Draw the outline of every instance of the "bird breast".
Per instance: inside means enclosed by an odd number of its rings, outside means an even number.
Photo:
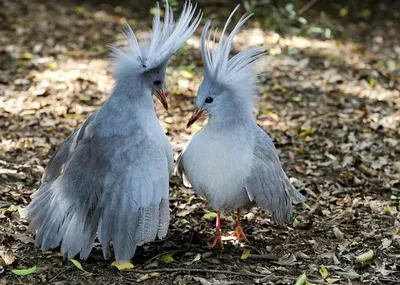
[[[244,187],[245,180],[250,175],[253,156],[253,138],[247,133],[239,133],[241,130],[231,131],[215,131],[205,126],[200,132],[195,135],[186,150],[183,156],[183,161],[185,172],[195,192],[207,199],[215,210],[234,210],[249,206],[251,202]]]

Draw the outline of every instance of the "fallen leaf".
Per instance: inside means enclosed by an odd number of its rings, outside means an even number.
[[[326,279],[329,274],[325,266],[322,265],[319,270],[320,274],[321,274],[322,278]]]
[[[78,15],[82,15],[87,13],[86,9],[84,7],[78,6],[76,8],[75,6],[74,12]]]
[[[366,262],[372,260],[373,256],[374,258],[374,254],[373,250],[370,250],[366,252],[361,254],[356,257],[356,261],[362,263],[362,262]]]
[[[378,213],[380,210],[380,206],[378,202],[374,200],[369,203],[370,208],[374,213]]]
[[[93,99],[89,96],[82,96],[81,98],[80,96],[80,101],[87,102],[89,102]]]
[[[296,281],[295,285],[301,285],[305,284],[306,280],[306,278],[307,278],[305,273],[304,273],[298,277]]]
[[[334,227],[333,230],[333,232],[335,236],[338,240],[343,240],[344,238],[344,236],[343,231],[342,233],[338,227]]]
[[[205,279],[201,277],[193,277],[194,280],[198,282],[202,285],[212,285],[212,283]]]
[[[244,260],[248,258],[250,254],[250,250],[247,250],[243,251],[243,252],[241,256],[241,259]]]
[[[141,282],[149,279],[152,278],[160,276],[160,273],[158,272],[153,272],[151,273],[142,275],[142,276],[137,279],[137,282]]]
[[[253,213],[249,212],[248,214],[244,215],[244,219],[245,219],[250,222],[254,222],[256,219],[256,217]]]
[[[338,274],[345,278],[346,279],[350,280],[357,279],[361,277],[361,275],[360,275],[354,271],[352,269],[351,271],[345,272],[339,272]]]
[[[15,212],[18,210],[16,206],[14,205],[10,205],[6,211],[6,212],[10,213]]]
[[[217,213],[213,212],[208,212],[202,216],[206,219],[209,220],[213,219],[217,217]]]
[[[380,260],[376,260],[375,262],[376,268],[377,271],[383,275],[381,276],[387,276],[393,271],[387,270],[386,271],[386,266],[385,262],[384,262]]]
[[[199,253],[198,252],[192,262],[200,261],[201,259],[201,254]]]
[[[400,161],[398,161],[393,164],[393,168],[396,172],[400,173]]]
[[[295,102],[300,102],[302,100],[302,96],[300,95],[292,97],[292,100]]]
[[[287,254],[281,257],[280,257],[278,261],[276,261],[277,264],[287,266],[292,265],[296,262],[296,258],[294,254]]]
[[[384,238],[382,241],[382,249],[386,249],[389,248],[392,243],[392,240],[388,238]]]
[[[180,74],[184,77],[188,79],[192,79],[194,76],[193,72],[190,71],[186,69],[182,70],[180,70]]]
[[[385,205],[383,210],[384,214],[388,215],[392,215],[391,207],[387,205]]]
[[[197,207],[197,206],[195,203],[194,205],[186,206],[185,207],[183,210],[178,212],[177,215],[179,217],[184,217],[193,212]]]
[[[123,271],[121,270],[126,270],[133,269],[134,267],[134,265],[130,262],[124,263],[120,263],[115,261],[113,262],[112,262],[111,266],[113,266],[117,268],[118,270]]]
[[[5,251],[0,251],[0,265],[5,266],[11,265],[15,260],[15,256],[12,250],[9,250]]]
[[[190,205],[192,201],[195,197],[195,195],[191,195],[188,199],[186,203],[186,204]]]
[[[295,168],[296,171],[303,174],[307,174],[307,168],[303,166],[296,165]]]
[[[35,266],[33,266],[33,267],[25,269],[21,269],[11,270],[15,275],[19,275],[22,276],[31,274],[35,272],[36,272],[37,267]]]
[[[76,267],[80,270],[83,271],[85,271],[82,266],[80,262],[74,259],[70,259],[70,260],[75,266]]]
[[[337,157],[327,152],[326,151],[325,156],[334,161],[337,161],[338,160]]]
[[[400,196],[391,195],[390,199],[391,197],[391,200],[400,200]]]
[[[32,59],[33,57],[33,55],[31,53],[27,52],[23,53],[21,53],[18,58],[21,59]]]
[[[283,93],[287,92],[287,89],[283,86],[279,84],[277,84],[277,83],[273,85],[271,90],[274,91],[278,91]]]
[[[298,137],[303,137],[308,136],[313,134],[313,130],[311,129],[307,129],[303,131],[298,134]]]
[[[169,263],[175,260],[173,258],[171,255],[167,254],[166,255],[162,255],[159,259],[159,261],[165,263]]]
[[[293,227],[297,227],[300,223],[300,221],[295,218],[293,221],[292,225]]]

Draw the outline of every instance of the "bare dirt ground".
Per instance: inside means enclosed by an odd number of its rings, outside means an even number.
[[[293,223],[283,227],[273,226],[268,214],[255,208],[247,212],[243,224],[250,243],[238,246],[227,240],[223,250],[209,249],[203,238],[214,231],[214,215],[209,205],[184,186],[175,176],[171,180],[171,226],[167,239],[139,247],[133,261],[136,267],[129,272],[119,272],[102,259],[100,246],[96,245],[89,260],[81,263],[85,271],[81,271],[69,261],[63,260],[58,252],[39,252],[33,245],[34,234],[29,232],[24,209],[30,200],[29,196],[38,187],[42,172],[54,150],[76,126],[101,105],[110,93],[113,83],[107,61],[107,44],[125,45],[120,32],[125,19],[138,31],[147,31],[151,16],[125,3],[122,7],[99,3],[83,7],[71,2],[53,1],[3,0],[0,4],[0,280],[0,284],[133,284],[140,282],[147,284],[294,284],[297,278],[305,272],[309,284],[400,284],[400,58],[399,13],[395,1],[366,8],[332,4],[328,13],[322,13],[325,4],[319,3],[303,12],[301,16],[310,19],[306,27],[312,27],[313,23],[320,25],[307,34],[294,35],[295,28],[290,30],[292,19],[276,21],[286,36],[280,35],[265,27],[273,17],[259,17],[248,24],[235,43],[237,49],[264,44],[270,45],[270,52],[261,65],[267,72],[261,81],[259,100],[255,111],[260,125],[273,137],[285,170],[307,199],[304,204],[296,206]],[[157,101],[156,106],[160,120],[173,145],[176,157],[191,136],[203,123],[186,130],[185,125],[193,108],[192,102],[202,77],[202,66],[198,48],[199,38],[198,32],[174,57],[168,69],[169,111],[164,111]],[[206,14],[222,21],[231,8],[220,6],[207,9]],[[226,213],[221,227],[227,234],[234,229],[233,215]],[[15,275],[11,270],[35,267],[37,272],[24,276]],[[372,250],[374,254],[362,262],[357,261],[357,256]]]

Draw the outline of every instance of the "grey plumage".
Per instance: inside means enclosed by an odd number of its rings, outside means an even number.
[[[196,193],[206,198],[217,211],[245,208],[257,205],[269,211],[276,222],[281,223],[289,220],[292,213],[292,205],[305,199],[291,184],[281,166],[277,152],[271,139],[266,132],[259,127],[252,111],[257,87],[256,80],[257,73],[254,69],[255,64],[264,54],[265,48],[253,48],[241,52],[229,59],[229,54],[234,36],[238,33],[240,28],[251,15],[244,15],[226,39],[224,37],[227,27],[236,8],[227,21],[217,46],[215,40],[215,29],[213,38],[210,20],[205,26],[202,33],[201,48],[205,71],[204,79],[199,88],[195,105],[197,109],[187,125],[192,123],[202,114],[209,114],[209,121],[199,132],[195,134],[179,157],[177,163],[177,172],[182,176],[186,185],[191,184]],[[210,49],[210,42],[213,42],[214,49]]]
[[[167,5],[163,24],[160,19],[160,11],[154,16],[152,42],[140,47],[133,32],[128,25],[126,35],[132,51],[128,53],[113,47],[113,64],[116,83],[112,94],[100,109],[92,115],[63,142],[51,158],[42,178],[42,184],[32,196],[32,201],[28,207],[28,216],[31,228],[37,230],[36,245],[44,251],[61,245],[61,253],[71,258],[80,253],[80,259],[86,259],[89,255],[97,234],[103,249],[104,257],[108,258],[110,254],[109,246],[112,241],[116,261],[127,262],[134,254],[138,243],[153,241],[156,237],[163,238],[167,234],[169,222],[169,178],[173,166],[172,148],[159,123],[154,110],[152,92],[161,88],[165,77],[166,64],[171,54],[179,48],[195,30],[201,19],[201,13],[194,17],[196,7],[186,3],[179,19],[175,24],[171,10]]]
[[[268,210],[272,215],[273,220],[279,223],[283,223],[291,218],[292,210],[292,202],[298,203],[303,200],[302,196],[292,185],[282,168],[274,145],[270,137],[261,128],[257,127],[255,140],[254,153],[251,172],[245,183],[245,188],[251,201],[255,201],[260,206]]]

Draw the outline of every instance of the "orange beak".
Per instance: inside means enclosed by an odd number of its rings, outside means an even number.
[[[187,124],[187,128],[191,126],[194,122],[205,114],[205,110],[203,109],[195,109]]]
[[[156,92],[155,90],[155,95],[160,101],[166,110],[168,110],[168,103],[167,105],[166,95],[164,91],[162,90],[157,90]]]

